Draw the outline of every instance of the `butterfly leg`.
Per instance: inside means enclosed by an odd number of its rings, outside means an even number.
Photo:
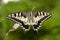
[[[15,31],[20,25],[17,23],[16,22],[13,26],[6,34],[7,36],[11,31]]]

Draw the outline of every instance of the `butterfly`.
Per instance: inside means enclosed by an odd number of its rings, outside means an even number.
[[[51,14],[47,12],[42,12],[44,11],[40,12],[38,11],[36,12],[17,12],[7,16],[7,19],[14,21],[15,23],[11,29],[10,28],[9,32],[12,31],[16,30],[18,27],[23,27],[21,28],[25,30],[23,31],[29,31],[32,27],[34,31],[38,31],[38,30],[41,26],[42,23],[46,20],[51,17]]]

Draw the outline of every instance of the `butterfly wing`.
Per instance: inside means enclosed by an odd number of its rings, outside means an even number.
[[[36,30],[36,32],[39,28],[40,26],[41,28],[41,24],[46,20],[51,17],[51,14],[44,12],[37,12],[37,13],[34,18],[35,22],[37,22],[37,25],[32,25],[34,26],[34,30]]]
[[[29,29],[28,25],[23,24],[28,21],[28,17],[25,17],[27,16],[20,12],[18,13],[12,14],[7,16],[7,18],[19,24],[23,29],[28,30],[29,30]]]
[[[28,16],[23,13],[19,12],[18,13],[12,14],[7,16],[7,18],[17,23],[24,29],[25,29],[25,31],[30,29],[28,21],[29,20]],[[33,21],[35,21],[31,23],[35,25],[33,25],[34,27],[33,28],[34,30],[38,30],[39,28],[40,27],[41,27],[42,22],[43,22],[52,16],[48,13],[44,12],[36,12],[38,13],[34,12],[37,14],[33,15]],[[32,20],[31,19],[31,21],[32,21]],[[28,24],[27,25],[27,23],[28,23]]]

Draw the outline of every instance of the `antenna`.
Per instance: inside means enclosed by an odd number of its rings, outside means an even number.
[[[33,7],[32,10],[33,11],[36,7]]]

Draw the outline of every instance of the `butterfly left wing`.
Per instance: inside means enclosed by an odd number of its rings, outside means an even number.
[[[33,24],[34,28],[33,29],[37,31],[41,26],[42,23],[46,20],[51,17],[51,14],[44,12],[40,12],[38,11],[34,18],[34,21],[38,24],[34,25]]]
[[[27,16],[23,13],[20,12],[13,14],[7,16],[7,19],[11,20],[15,22],[16,22],[13,27],[12,27],[10,31],[12,31],[16,30],[19,26],[23,28],[26,32],[26,30],[30,30],[29,29],[28,25],[26,25],[24,24],[28,21],[28,17],[25,17]]]

